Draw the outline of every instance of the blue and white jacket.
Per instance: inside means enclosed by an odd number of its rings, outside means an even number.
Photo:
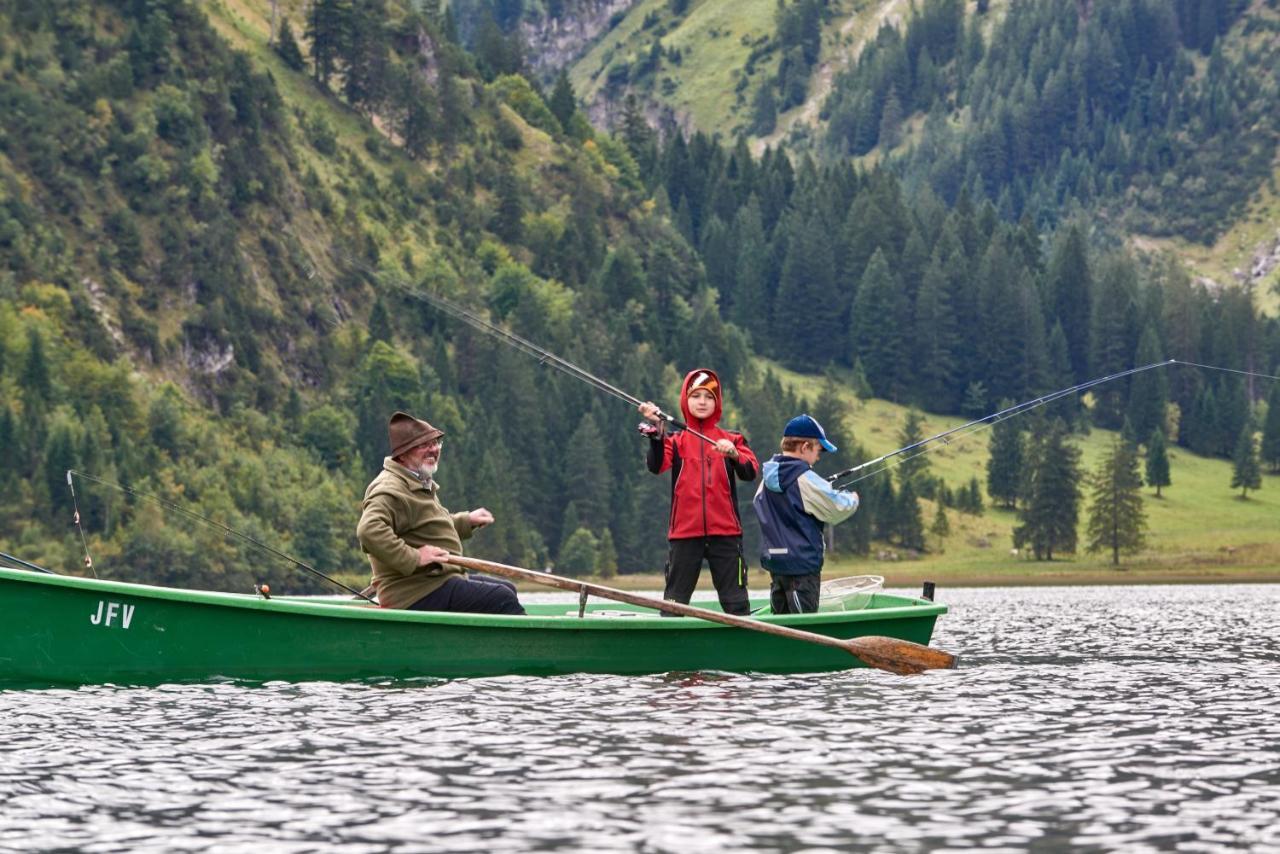
[[[753,506],[762,529],[761,565],[771,573],[785,575],[806,575],[820,572],[823,566],[825,546],[823,531],[826,524],[838,524],[853,514],[860,504],[857,492],[836,490],[804,461],[795,457],[778,454],[764,464],[762,481],[753,499]]]

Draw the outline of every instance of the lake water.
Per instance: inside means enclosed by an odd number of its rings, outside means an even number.
[[[387,684],[216,685],[0,692],[0,849],[307,851],[341,846],[344,852],[388,850],[793,851],[1083,850],[1280,851],[1280,585],[941,590],[952,611],[939,622],[934,644],[963,655],[960,670],[904,678],[866,669],[816,676],[746,676],[702,673],[633,678],[590,676],[490,679]]]

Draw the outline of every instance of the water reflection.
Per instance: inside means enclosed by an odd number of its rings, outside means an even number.
[[[344,851],[587,849],[609,851],[816,850],[1059,849],[1280,849],[1280,586],[951,591],[935,642],[964,656],[962,669],[906,679],[868,670],[787,678],[687,672],[639,678],[576,676],[368,684],[214,685],[0,693],[0,848],[110,850],[235,849],[268,843],[273,850],[313,850],[341,844]]]

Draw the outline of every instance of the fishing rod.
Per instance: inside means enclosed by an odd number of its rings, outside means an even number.
[[[645,402],[622,390],[569,361],[443,297],[423,291],[373,270],[356,259],[341,253],[337,253],[344,261],[378,280],[386,282],[406,295],[426,303],[436,309],[534,358],[541,364],[547,365],[571,377],[638,408]],[[662,421],[679,430],[683,430],[712,445],[717,444],[713,439],[659,409],[654,414]]]
[[[47,574],[56,575],[53,571],[15,557],[4,552],[0,552],[0,558],[12,562],[20,567]]]
[[[924,447],[936,441],[945,442],[947,438],[970,428],[975,428],[972,432],[982,429],[1073,394],[1080,393],[1099,385],[1156,368],[1179,365],[1280,381],[1279,376],[1171,359],[1133,368],[1094,379],[1017,404],[903,447],[874,459],[829,476],[827,480],[832,483],[897,456],[915,450],[920,451],[899,462],[904,462],[928,452]],[[879,473],[882,468],[842,485],[846,487]]]
[[[67,469],[67,484],[71,485],[73,475],[88,481],[121,491],[135,497],[151,501],[193,519],[197,520],[254,545],[273,555],[278,557],[373,604],[377,604],[372,598],[319,571],[313,567],[254,538],[168,500],[113,482],[109,481],[72,469]]]

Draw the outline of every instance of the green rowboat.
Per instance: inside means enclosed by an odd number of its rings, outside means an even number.
[[[588,603],[581,617],[576,603],[530,604],[524,617],[386,610],[358,600],[333,597],[274,597],[182,590],[0,568],[0,687],[197,682],[219,679],[292,681],[601,673],[626,675],[699,670],[783,673],[832,671],[861,666],[859,660],[839,649],[686,617],[665,617],[641,607]],[[936,618],[948,609],[925,599],[876,593],[863,610],[760,617],[760,621],[839,638],[882,636],[928,645]]]

